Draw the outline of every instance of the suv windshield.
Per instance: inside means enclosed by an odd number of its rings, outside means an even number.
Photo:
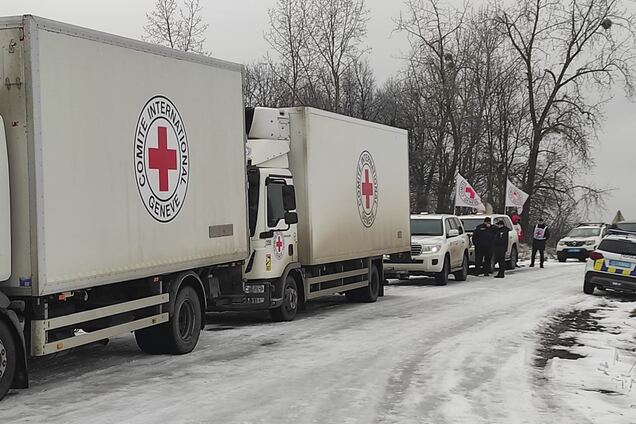
[[[612,239],[604,239],[600,244],[598,250],[617,254],[626,255],[636,256],[636,243],[628,240]]]
[[[569,234],[567,235],[570,237],[576,238],[587,237],[595,237],[599,235],[601,230],[600,228],[576,228],[572,230],[571,230]]]
[[[415,236],[439,236],[443,235],[442,226],[442,219],[411,219],[411,234]]]
[[[624,231],[635,232],[636,232],[636,222],[621,222],[617,224],[617,229]]]
[[[484,218],[461,218],[461,220],[464,226],[465,231],[468,232],[474,232],[477,226],[483,223],[484,222]]]

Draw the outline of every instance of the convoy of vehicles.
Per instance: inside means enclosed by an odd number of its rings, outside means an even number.
[[[466,232],[472,240],[472,235],[477,226],[483,223],[486,216],[491,218],[492,225],[495,225],[497,221],[502,220],[504,221],[504,225],[510,230],[509,235],[508,247],[505,258],[506,262],[506,268],[510,270],[515,268],[518,262],[519,244],[520,243],[518,234],[515,230],[510,217],[503,214],[491,214],[487,215],[478,214],[474,215],[465,215],[459,217],[464,227]],[[471,240],[471,245],[469,251],[469,261],[470,265],[475,265],[475,249]],[[493,259],[493,267],[494,265],[494,257]]]
[[[452,273],[456,281],[465,281],[475,253],[469,236],[487,215],[409,215],[408,139],[406,131],[305,107],[243,110],[242,66],[30,16],[0,18],[1,76],[4,83],[0,91],[0,400],[10,388],[28,387],[27,358],[49,355],[132,331],[141,350],[151,354],[185,354],[196,347],[206,312],[269,310],[274,321],[291,321],[307,301],[339,292],[352,302],[373,302],[382,295],[385,278],[427,274],[444,286]],[[601,288],[636,291],[636,237],[625,235],[604,236],[605,227],[586,226],[575,229],[563,242],[562,256],[578,253],[591,257],[586,270],[585,293]],[[511,230],[506,259],[511,270],[517,264],[519,241],[509,216],[492,214]],[[635,222],[618,225],[619,231],[630,231]],[[580,237],[583,245],[567,244]]]
[[[581,224],[570,231],[567,236],[559,240],[557,244],[557,257],[559,262],[564,262],[569,258],[575,258],[582,262],[586,260],[591,252],[595,250],[599,245],[601,241],[607,234],[608,229],[606,225],[601,223],[597,224],[590,223],[588,224]]]
[[[30,16],[0,19],[0,40],[3,84],[0,90],[0,271],[0,399],[10,387],[27,388],[27,357],[48,355],[132,331],[140,348],[147,353],[186,354],[196,347],[206,311],[269,309],[274,320],[292,320],[305,301],[335,293],[344,293],[350,301],[374,302],[383,290],[383,256],[410,251],[407,131],[306,108],[243,110],[242,66]]]
[[[459,218],[454,215],[437,215],[422,214],[411,216],[411,254],[396,254],[385,257],[385,276],[389,277],[400,278],[412,275],[427,275],[434,276],[438,285],[447,285],[449,274],[453,274],[456,281],[465,281],[468,274],[468,250],[470,246],[470,241]]]

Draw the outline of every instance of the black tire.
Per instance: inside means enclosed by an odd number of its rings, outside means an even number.
[[[141,351],[147,354],[154,355],[167,353],[164,339],[165,337],[166,324],[161,324],[161,325],[149,327],[135,331],[135,337],[137,344]]]
[[[5,322],[0,321],[0,401],[7,394],[13,383],[17,365],[17,355],[16,342],[12,332]]]
[[[279,322],[292,321],[295,317],[298,310],[299,298],[297,286],[295,279],[291,276],[287,276],[283,290],[283,302],[281,306],[270,310],[270,315],[273,321]]]
[[[584,282],[583,291],[586,294],[591,295],[594,293],[595,285],[588,282]]]
[[[467,254],[464,254],[464,256],[462,264],[462,270],[454,273],[454,277],[456,281],[466,281],[468,276],[468,263],[469,259]]]
[[[444,286],[447,285],[448,281],[450,265],[450,261],[448,256],[446,256],[444,260],[443,270],[435,275],[436,285],[440,286]]]
[[[183,286],[178,293],[174,305],[174,313],[167,325],[167,342],[168,352],[174,354],[185,354],[191,352],[195,347],[198,341],[201,331],[202,315],[200,299],[195,289],[190,286]]]
[[[562,254],[558,253],[557,252],[557,257],[558,261],[562,263],[565,262],[566,262],[567,258],[568,257]]]
[[[586,262],[587,258],[583,257],[580,257],[578,258],[579,262]]]
[[[516,267],[518,260],[518,250],[516,245],[514,245],[511,250],[510,259],[510,260],[506,262],[506,269],[509,270],[514,270]]]
[[[345,295],[348,302],[357,303],[361,302],[368,303],[372,303],[376,301],[379,296],[380,288],[380,282],[379,273],[376,267],[372,266],[371,272],[369,276],[369,284],[365,287],[360,288],[352,290],[345,292]]]

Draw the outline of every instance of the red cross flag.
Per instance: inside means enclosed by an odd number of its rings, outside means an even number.
[[[469,207],[477,209],[481,211],[485,211],[486,209],[481,200],[480,197],[472,186],[468,182],[464,177],[458,174],[456,180],[456,188],[455,207]]]
[[[529,196],[529,195],[521,190],[513,184],[507,179],[506,196],[506,207],[516,207],[518,212],[518,213],[522,213],[523,207]]]

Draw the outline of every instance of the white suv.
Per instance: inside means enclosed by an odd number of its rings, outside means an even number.
[[[468,274],[468,251],[470,243],[459,218],[454,215],[435,215],[421,214],[411,216],[411,236],[412,250],[410,255],[398,254],[385,257],[384,271],[386,278],[405,277],[411,275],[429,275],[434,276],[438,285],[447,285],[449,274],[453,273],[456,281],[465,281]]]
[[[471,265],[475,265],[475,250],[472,244],[472,235],[477,226],[483,223],[486,217],[490,217],[492,225],[495,225],[497,221],[502,220],[504,221],[504,225],[509,229],[509,237],[508,246],[505,258],[506,264],[506,269],[513,270],[517,265],[518,259],[519,239],[517,231],[514,228],[511,220],[509,216],[502,214],[492,214],[488,215],[465,215],[460,217],[467,234],[471,237],[471,245],[469,251],[469,262]],[[492,269],[494,269],[494,256]]]
[[[609,235],[600,242],[600,244],[595,251],[590,252],[586,267],[583,291],[587,294],[593,294],[595,288],[604,289],[609,289],[619,291],[636,292],[636,235]]]
[[[571,230],[568,235],[560,240],[557,245],[557,257],[560,262],[564,262],[569,258],[575,258],[582,262],[586,260],[589,254],[597,248],[606,234],[607,236],[607,226],[604,224],[582,224]]]

